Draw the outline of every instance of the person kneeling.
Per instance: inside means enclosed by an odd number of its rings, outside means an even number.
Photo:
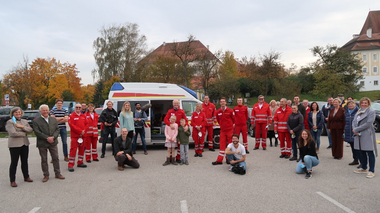
[[[307,179],[312,177],[312,167],[314,167],[318,165],[319,164],[319,160],[316,151],[316,144],[312,138],[311,133],[307,130],[302,130],[301,135],[301,137],[299,137],[299,143],[300,159],[301,159],[298,163],[296,167],[296,172],[299,174],[306,173],[305,178]]]
[[[245,147],[241,144],[239,142],[239,136],[235,134],[233,135],[232,136],[232,143],[230,143],[227,147],[225,151],[227,157],[230,163],[231,167],[230,166],[230,171],[234,172],[235,174],[239,174],[244,175],[246,172],[246,162],[245,164],[246,154]]]
[[[114,142],[114,147],[116,155],[115,156],[115,160],[118,161],[118,169],[121,171],[125,170],[124,169],[124,164],[126,164],[134,168],[138,168],[141,166],[140,165],[137,160],[133,157],[132,152],[132,142],[131,138],[127,137],[128,133],[128,131],[126,128],[122,128],[121,131],[121,136],[117,137]]]

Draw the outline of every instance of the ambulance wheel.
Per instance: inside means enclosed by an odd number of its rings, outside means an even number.
[[[220,132],[220,131],[221,130],[214,130],[213,135],[213,148],[215,149],[219,149],[220,145],[219,147]]]

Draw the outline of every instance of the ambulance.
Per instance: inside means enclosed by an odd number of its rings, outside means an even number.
[[[148,119],[145,123],[145,137],[147,144],[156,144],[165,143],[165,135],[164,133],[166,124],[164,122],[164,118],[169,109],[173,109],[173,100],[177,98],[180,102],[180,108],[184,110],[190,125],[191,121],[191,116],[195,109],[197,103],[203,103],[197,98],[197,94],[192,90],[180,85],[165,83],[135,83],[129,82],[127,83],[114,83],[110,90],[108,98],[104,104],[104,109],[107,107],[106,104],[109,100],[113,102],[113,107],[119,116],[123,105],[127,100],[130,104],[133,113],[135,110],[135,103],[140,103],[142,107],[147,104],[151,104],[151,106],[146,112]],[[213,142],[215,147],[219,147],[220,126],[214,126],[214,138]],[[120,135],[120,128],[118,124],[116,129],[117,135]],[[139,135],[137,142],[141,144],[141,139]],[[194,142],[191,135],[190,137],[190,142]]]

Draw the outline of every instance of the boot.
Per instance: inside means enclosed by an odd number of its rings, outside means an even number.
[[[279,146],[278,145],[278,141],[276,137],[275,139],[275,147]]]
[[[171,164],[170,163],[170,157],[167,157],[166,163],[165,161],[163,165],[164,166]]]
[[[270,140],[270,147],[273,147],[272,140]]]
[[[176,163],[176,158],[174,157],[172,157],[172,162],[170,162],[174,165],[178,165],[177,161]]]
[[[68,155],[65,155],[64,157],[64,161],[68,162],[69,160]]]

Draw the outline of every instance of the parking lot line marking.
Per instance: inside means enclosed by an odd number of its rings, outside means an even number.
[[[315,192],[324,198],[337,206],[343,210],[349,213],[355,213],[355,212],[348,208],[343,205],[330,197],[325,194],[321,192]]]
[[[36,207],[34,208],[30,211],[27,213],[35,213],[42,207]]]
[[[181,212],[184,213],[188,213],[187,201],[186,200],[182,200],[181,202],[180,200],[181,206]]]

